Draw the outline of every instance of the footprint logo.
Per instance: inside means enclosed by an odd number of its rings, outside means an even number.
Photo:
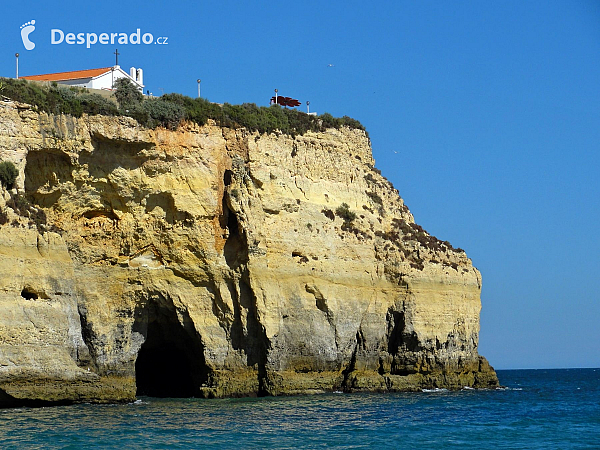
[[[35,20],[31,20],[31,21],[26,23],[21,26],[21,35],[24,47],[28,50],[31,50],[35,48],[35,43],[29,40],[29,36],[35,29]]]

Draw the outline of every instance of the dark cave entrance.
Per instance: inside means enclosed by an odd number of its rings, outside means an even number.
[[[191,330],[193,326],[182,326],[177,319],[174,309],[154,306],[148,308],[147,320],[146,339],[139,351],[135,365],[137,396],[166,397],[178,398],[197,397],[200,392],[199,388],[208,378],[208,369],[205,363],[203,349],[198,337]]]

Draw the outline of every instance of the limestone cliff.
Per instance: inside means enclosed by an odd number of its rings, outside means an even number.
[[[2,190],[0,206],[6,218],[0,228],[0,404],[8,405],[39,401],[129,401],[139,394],[166,396],[217,396],[272,395],[339,390],[418,390],[424,388],[496,387],[496,373],[477,352],[479,324],[481,277],[463,251],[426,234],[417,224],[393,186],[375,169],[368,138],[363,131],[344,129],[296,136],[252,133],[209,125],[187,125],[176,131],[143,129],[131,118],[92,116],[77,118],[39,114],[23,105],[0,102],[0,159],[13,161],[20,172],[15,191]]]

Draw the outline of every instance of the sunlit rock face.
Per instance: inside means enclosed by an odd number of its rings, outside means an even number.
[[[464,252],[427,234],[419,227],[393,186],[375,169],[369,140],[363,131],[346,129],[296,136],[252,133],[209,125],[186,125],[175,131],[143,129],[131,118],[93,116],[80,118],[41,115],[24,106],[0,103],[0,159],[13,161],[20,172],[15,191],[2,190],[0,205],[6,218],[0,228],[0,405],[79,401],[129,401],[137,395],[210,397],[290,394],[336,390],[419,390],[425,388],[495,387],[499,383],[493,370],[477,352],[479,325],[481,277]]]

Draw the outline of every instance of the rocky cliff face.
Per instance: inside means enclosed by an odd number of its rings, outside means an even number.
[[[423,232],[391,184],[375,168],[368,139],[362,131],[343,129],[294,137],[192,125],[174,131],[141,129],[133,119],[95,116],[79,119],[35,113],[26,106],[3,102],[0,106],[0,159],[13,161],[20,172],[16,191],[2,191],[0,206],[6,217],[0,228],[0,403],[6,405],[40,401],[129,401],[137,395],[210,397],[301,393],[334,390],[415,390],[434,387],[497,387],[495,371],[477,351],[479,324],[481,277],[464,252]],[[17,191],[26,197],[33,207],[17,197]]]

